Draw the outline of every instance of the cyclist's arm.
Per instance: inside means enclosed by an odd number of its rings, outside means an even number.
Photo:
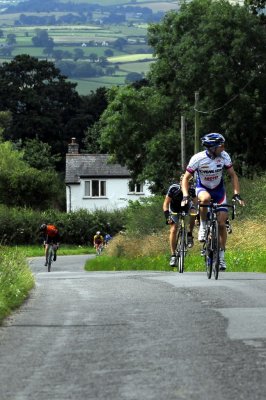
[[[240,187],[238,177],[232,165],[231,167],[227,169],[227,171],[231,179],[233,190],[233,194],[236,195],[240,195]],[[243,200],[242,199],[238,201],[240,205],[244,205],[245,204]]]
[[[163,209],[164,213],[165,211],[169,211],[169,206],[171,202],[171,198],[170,197],[166,195],[165,200],[164,198]]]
[[[184,197],[188,199],[189,197],[189,181],[192,176],[193,178],[193,176],[190,172],[186,171],[182,180],[182,185],[183,199]],[[183,204],[183,200],[181,204],[183,206],[187,203]]]
[[[166,223],[170,223],[167,221],[169,221],[170,217],[169,207],[172,199],[167,195],[166,195],[164,200],[163,207],[163,211],[166,219]]]

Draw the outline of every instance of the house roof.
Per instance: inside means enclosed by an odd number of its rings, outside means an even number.
[[[66,171],[65,182],[69,184],[70,183],[79,183],[81,178],[104,178],[102,177],[109,178],[111,177],[116,178],[120,178],[124,177],[129,178],[130,174],[127,168],[122,166],[119,164],[112,164],[108,162],[109,156],[108,154],[89,154],[68,153],[66,156]]]

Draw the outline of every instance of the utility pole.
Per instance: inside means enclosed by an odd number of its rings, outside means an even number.
[[[195,112],[195,128],[194,145],[194,153],[198,153],[199,151],[199,114],[197,110],[198,110],[199,93],[197,90],[195,93],[195,108],[194,106]]]
[[[181,165],[182,171],[184,171],[186,166],[186,154],[185,137],[185,117],[183,116],[181,116]]]

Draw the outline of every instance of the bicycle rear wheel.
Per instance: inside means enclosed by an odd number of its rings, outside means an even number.
[[[219,240],[218,223],[219,222],[215,221],[212,231],[212,243],[213,261],[213,270],[215,279],[217,280],[219,275]]]
[[[52,246],[49,246],[48,251],[48,272],[52,271],[51,270],[51,268],[53,257],[53,250]]]
[[[213,267],[213,258],[212,245],[211,234],[211,230],[209,226],[207,229],[206,237],[206,241],[205,262],[206,270],[208,279],[211,279]]]

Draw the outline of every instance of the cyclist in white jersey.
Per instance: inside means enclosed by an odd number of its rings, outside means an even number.
[[[227,202],[225,188],[223,178],[223,172],[225,168],[231,178],[234,193],[233,198],[238,201],[241,205],[245,205],[239,194],[240,190],[238,178],[234,170],[231,159],[228,153],[224,151],[225,138],[220,133],[211,133],[204,136],[201,140],[205,150],[194,155],[190,160],[188,165],[182,182],[183,200],[183,204],[186,204],[189,195],[188,190],[190,177],[196,173],[196,194],[201,204],[209,204],[211,199],[220,205],[217,217],[219,225],[219,231],[220,251],[219,255],[220,261],[220,270],[226,270],[226,264],[224,258],[225,249],[227,237],[226,224],[225,224],[228,217],[228,212],[227,208],[222,206]],[[200,225],[198,239],[200,241],[204,241],[205,236],[207,213],[207,208],[200,207]]]

